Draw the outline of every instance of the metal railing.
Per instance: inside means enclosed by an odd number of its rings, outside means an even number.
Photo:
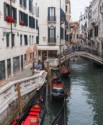
[[[51,22],[55,22],[56,20],[56,16],[48,16],[48,21]]]
[[[65,105],[66,101],[64,97],[64,102],[62,107],[60,111],[54,120],[51,125],[66,125],[65,114]]]

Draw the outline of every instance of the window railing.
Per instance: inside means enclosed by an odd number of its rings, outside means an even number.
[[[48,16],[48,20],[49,22],[54,21],[55,22],[56,21],[56,17],[54,16]]]
[[[49,46],[51,44],[56,44],[56,38],[48,38],[48,42]]]

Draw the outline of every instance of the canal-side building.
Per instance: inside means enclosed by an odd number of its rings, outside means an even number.
[[[38,16],[39,10],[38,3],[34,0],[0,0],[0,81],[7,79],[13,76],[24,69],[25,68],[30,65],[33,59],[34,58],[38,58],[37,48],[35,44],[36,44],[38,37]]]
[[[89,23],[88,28],[89,26],[88,31],[88,38],[90,46],[94,49],[94,47],[96,51],[99,52],[100,48],[100,41],[98,36],[99,28],[99,20],[100,22],[99,17],[99,1],[95,0],[92,0],[92,1],[90,5],[89,15],[87,16],[89,16],[88,21],[89,21],[88,25]]]
[[[69,45],[70,41],[68,40],[70,40],[69,36],[70,28],[70,24],[69,26],[71,19],[71,4],[70,0],[66,0],[66,41]]]
[[[57,58],[57,56],[60,52],[60,44],[61,46],[61,52],[63,49],[62,50],[64,43],[65,45],[65,9],[66,5],[65,0],[45,0],[45,3],[43,0],[39,0],[39,3],[41,2],[43,4],[39,4],[39,6],[40,7],[39,12],[40,12],[39,15],[39,38],[38,45],[39,55],[43,61],[49,58]]]
[[[86,7],[83,15],[82,12],[79,18],[79,26],[80,28],[79,33],[79,37],[81,40],[82,44],[87,45],[88,43],[88,39],[87,41],[88,35],[88,17],[89,7]]]
[[[70,43],[73,44],[77,44],[79,41],[79,22],[78,21],[76,22],[71,22],[70,25],[70,34],[69,32],[70,38]]]

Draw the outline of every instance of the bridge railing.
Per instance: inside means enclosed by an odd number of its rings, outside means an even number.
[[[30,97],[32,93],[30,92],[34,92],[35,89],[42,86],[45,82],[46,81],[46,77],[47,73],[44,71],[38,71],[38,73],[32,76],[18,80],[10,82],[2,87],[0,89],[0,124],[2,124],[4,122],[6,118],[10,118],[13,110],[15,111],[16,108],[17,110],[18,104],[18,95],[17,84],[20,83],[20,87],[21,97],[22,97],[24,98],[21,98],[22,104],[22,106],[26,104],[28,100],[29,96],[28,98],[27,94],[31,93],[30,95]]]

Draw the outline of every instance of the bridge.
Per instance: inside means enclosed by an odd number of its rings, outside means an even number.
[[[67,54],[61,58],[61,63],[62,63],[66,60],[70,59],[70,58],[78,56],[86,58],[92,60],[92,61],[97,63],[101,65],[103,65],[103,58],[94,54],[87,51],[77,51]]]
[[[94,62],[100,65],[103,65],[103,57],[98,55],[96,54],[98,53],[92,53],[88,51],[84,50],[86,51],[83,50],[82,51],[78,51],[70,52],[66,54],[63,54],[62,58],[61,56],[61,64],[65,62],[65,61],[70,59],[71,58],[78,56],[86,58],[93,61]],[[50,62],[51,67],[57,67],[59,64],[59,59],[51,59],[49,60]]]

